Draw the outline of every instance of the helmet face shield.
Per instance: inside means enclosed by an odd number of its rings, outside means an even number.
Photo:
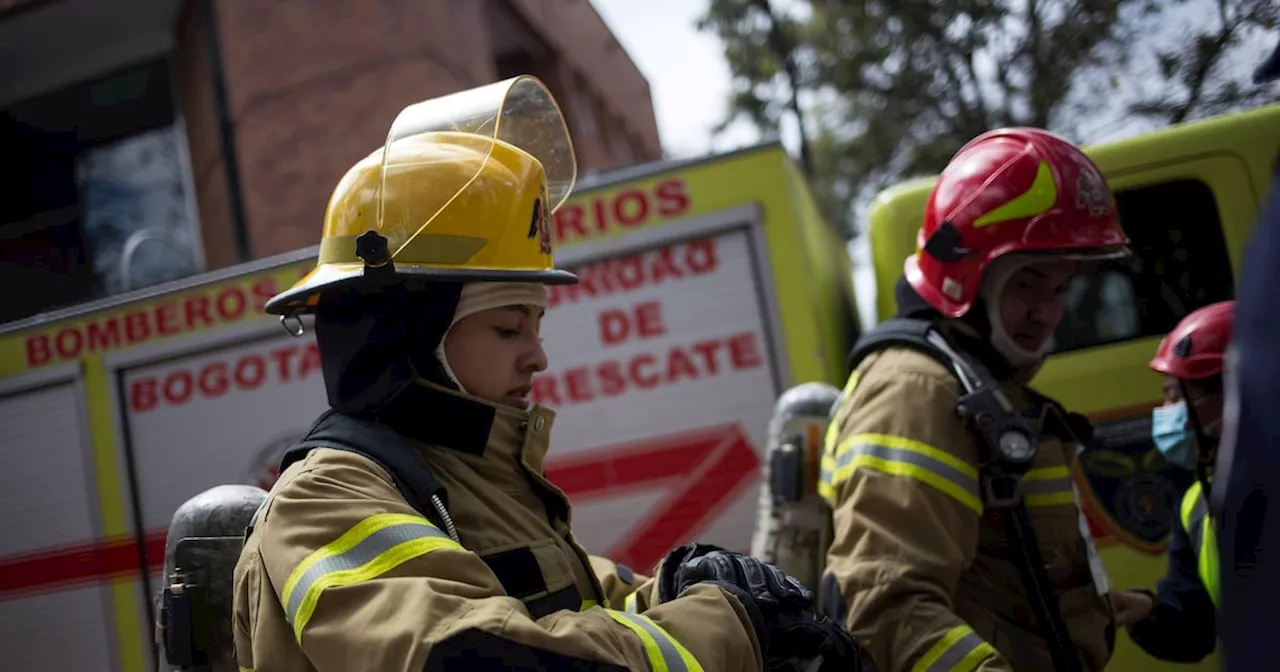
[[[363,292],[371,285],[396,284],[410,277],[429,282],[532,282],[556,284],[577,282],[575,275],[554,267],[550,216],[568,197],[576,179],[576,163],[569,133],[557,103],[542,82],[532,77],[522,76],[411,105],[402,110],[392,123],[384,145],[350,168],[335,188],[329,200],[316,267],[308,276],[266,303],[267,312],[283,315],[315,311],[320,294],[345,286]]]
[[[494,154],[510,147],[520,150],[540,164],[546,191],[539,199],[546,218],[568,198],[576,179],[576,162],[569,132],[557,103],[542,82],[530,76],[522,76],[411,105],[402,110],[393,122],[381,152],[381,168],[374,228],[388,239],[393,261],[419,236],[428,231],[438,215],[468,189],[487,186],[475,184],[491,161],[502,159]],[[421,191],[407,199],[399,183],[409,174],[414,184],[430,184],[429,194]]]

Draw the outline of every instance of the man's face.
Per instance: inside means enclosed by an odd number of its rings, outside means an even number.
[[[1065,294],[1078,267],[1076,261],[1045,261],[1026,266],[1013,273],[1000,291],[999,314],[1005,331],[1018,346],[1030,352],[1038,352],[1051,336],[1063,318]]]
[[[477,312],[462,319],[450,329],[444,340],[444,354],[454,374],[468,392],[485,400],[522,409],[527,409],[533,376],[547,367],[547,358],[539,336],[544,309],[520,305],[495,308]]]

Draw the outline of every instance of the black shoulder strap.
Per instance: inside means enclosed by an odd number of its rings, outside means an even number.
[[[847,369],[851,372],[859,366],[862,360],[874,352],[890,346],[899,345],[913,348],[933,358],[949,370],[953,369],[954,363],[952,357],[928,339],[928,335],[933,328],[933,322],[926,320],[907,318],[892,318],[881,323],[863,335],[855,344],[847,360]]]
[[[439,526],[449,524],[441,518],[448,514],[437,509],[432,499],[439,498],[441,507],[447,507],[447,494],[444,487],[421,458],[410,441],[386,425],[367,419],[330,410],[320,416],[303,439],[288,450],[281,461],[280,472],[302,459],[314,448],[327,448],[350,451],[372,460],[388,472],[403,496],[417,511]]]
[[[1017,481],[1035,459],[1037,438],[1021,415],[1007,398],[1001,384],[984,364],[975,358],[967,356],[957,349],[931,321],[907,318],[893,318],[882,323],[863,336],[855,345],[848,360],[851,372],[872,352],[891,346],[906,346],[925,354],[941,364],[960,384],[959,412],[979,439],[984,475],[984,498],[995,504],[1009,504],[1015,495],[1013,490],[998,493],[990,488],[994,478],[1004,482],[997,490],[1016,489]]]
[[[961,385],[962,396],[972,396],[979,393],[1001,395],[999,382],[986,366],[976,358],[969,357],[953,345],[942,330],[937,329],[933,321],[913,318],[892,318],[879,324],[859,338],[846,361],[850,373],[857,368],[866,357],[879,350],[892,346],[906,346],[928,356],[944,367]],[[967,411],[961,415],[971,415]]]

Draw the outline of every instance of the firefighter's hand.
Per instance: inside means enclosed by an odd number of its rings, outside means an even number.
[[[815,618],[810,611],[795,615],[782,615],[776,627],[770,652],[771,670],[799,670],[805,672],[865,672],[873,668],[864,660],[863,653],[855,637],[838,622],[825,617]]]
[[[794,612],[812,608],[813,596],[801,583],[772,566],[752,557],[730,552],[718,547],[704,544],[694,544],[675,549],[662,564],[659,570],[659,599],[664,602],[673,599],[695,583],[712,582],[731,585],[746,593],[767,619],[784,612]]]
[[[681,571],[686,565],[711,552],[728,552],[722,548],[714,545],[694,543],[678,547],[672,550],[654,571],[654,575],[658,580],[658,597],[660,602],[666,602],[676,598],[689,584],[680,585],[678,577],[683,578]]]
[[[1137,590],[1125,590],[1112,593],[1112,600],[1114,605],[1116,625],[1123,627],[1128,627],[1150,616],[1155,606],[1154,598],[1149,592]]]
[[[792,669],[794,660],[806,647],[811,648],[819,637],[815,637],[812,594],[798,581],[756,558],[729,552],[714,546],[693,545],[679,548],[672,552],[659,570],[659,599],[664,602],[674,599],[691,586],[701,583],[713,583],[735,596],[749,614],[769,670]]]

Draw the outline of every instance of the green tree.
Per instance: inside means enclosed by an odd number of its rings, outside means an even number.
[[[1273,44],[1275,32],[1280,25],[1280,3],[1275,0],[1203,0],[1199,2],[1172,0],[1165,12],[1149,13],[1142,30],[1159,31],[1165,15],[1182,9],[1183,25],[1167,30],[1168,46],[1152,48],[1160,87],[1156,91],[1145,93],[1127,107],[1128,113],[1163,123],[1177,123],[1276,101],[1278,97],[1274,86],[1253,85],[1248,76],[1249,71],[1264,54],[1257,49],[1249,49],[1249,37],[1262,36],[1267,49]],[[1232,57],[1239,54],[1247,56],[1234,62]]]
[[[1227,54],[1253,30],[1275,25],[1276,0],[711,0],[697,27],[719,36],[733,76],[728,124],[744,117],[765,133],[778,133],[783,123],[797,124],[801,139],[800,159],[826,214],[850,236],[858,233],[853,210],[884,187],[910,177],[936,173],[965,142],[992,127],[1026,125],[1053,129],[1076,141],[1090,141],[1088,129],[1101,119],[1141,116],[1158,125],[1253,104],[1266,97],[1265,90],[1245,86],[1247,70],[1232,78],[1223,73]],[[1158,50],[1152,36],[1168,37],[1161,24],[1165,11],[1197,4],[1211,2],[1220,8],[1216,22],[1194,20],[1188,36],[1176,36]],[[1127,73],[1144,53],[1160,64],[1155,73],[1145,71],[1142,88]]]

